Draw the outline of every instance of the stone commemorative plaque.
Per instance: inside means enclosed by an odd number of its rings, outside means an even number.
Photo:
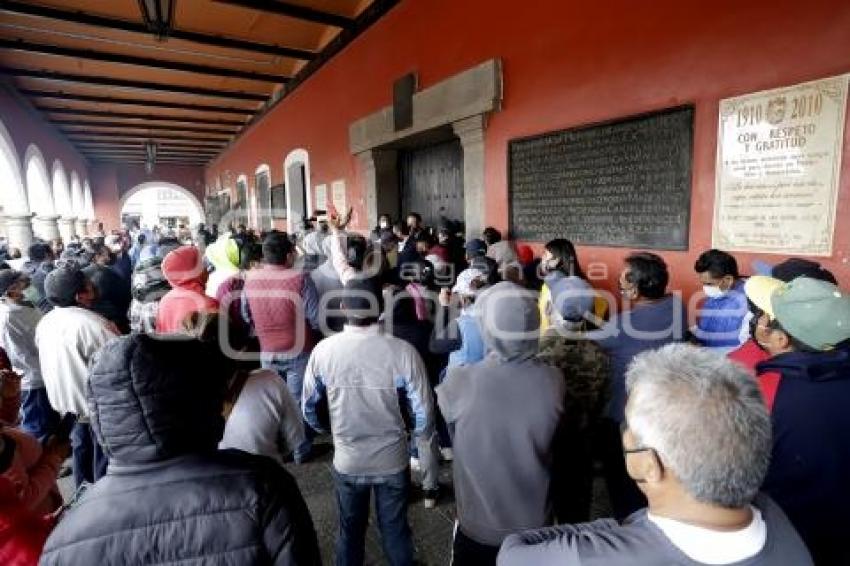
[[[720,104],[717,161],[717,183],[713,232],[713,246],[732,251],[832,256],[848,91],[848,74],[722,100]]]
[[[508,166],[511,231],[514,238],[542,242],[561,237],[585,245],[673,250],[687,250],[688,242],[693,136],[693,106],[675,108],[601,124],[558,131],[510,141]]]

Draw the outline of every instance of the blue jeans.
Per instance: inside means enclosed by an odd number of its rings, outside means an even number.
[[[22,389],[20,410],[21,416],[21,427],[24,431],[38,439],[41,443],[49,436],[55,432],[60,420],[60,415],[51,407],[45,388],[39,387],[31,389]]]
[[[72,429],[70,437],[72,449],[73,475],[77,489],[83,482],[94,483],[106,474],[108,462],[107,458],[96,439],[90,424],[77,422]]]
[[[303,380],[310,355],[309,351],[292,357],[271,353],[261,353],[261,364],[264,369],[270,369],[276,371],[285,382],[290,392],[303,412],[302,397]],[[297,463],[309,456],[312,448],[312,430],[305,421],[305,441],[296,448],[293,457]]]
[[[364,563],[365,545],[365,537],[369,514],[370,493],[374,491],[377,520],[385,556],[391,566],[412,566],[414,553],[411,530],[407,518],[408,497],[410,490],[410,480],[408,470],[385,476],[357,476],[342,474],[334,470],[333,473],[337,496],[339,519],[339,532],[336,544],[336,566],[360,566]]]

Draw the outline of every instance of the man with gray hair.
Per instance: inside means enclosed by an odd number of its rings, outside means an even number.
[[[676,344],[637,355],[627,371],[626,382],[628,396],[623,427],[624,455],[628,472],[648,499],[648,507],[631,515],[621,524],[609,519],[576,525],[563,525],[513,535],[505,540],[498,558],[499,566],[535,564],[539,566],[593,564],[663,565],[737,564],[741,565],[814,564],[805,546],[781,509],[758,491],[768,469],[771,447],[771,422],[755,380],[727,359],[693,346]]]

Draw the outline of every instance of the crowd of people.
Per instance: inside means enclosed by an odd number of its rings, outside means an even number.
[[[273,230],[259,235],[243,226],[211,231],[200,225],[187,241],[154,231],[133,229],[71,241],[35,242],[19,262],[0,266],[0,564],[322,564],[311,514],[289,470],[319,456],[319,435],[330,434],[339,525],[334,554],[336,565],[362,565],[372,497],[385,560],[391,565],[413,565],[416,553],[407,512],[414,489],[429,510],[447,497],[438,470],[449,461],[456,509],[451,562],[458,565],[701,564],[850,564],[844,537],[850,499],[850,298],[831,273],[813,261],[793,257],[745,276],[731,254],[713,248],[698,255],[691,276],[705,295],[696,311],[689,313],[662,257],[645,251],[628,254],[620,268],[617,298],[586,276],[573,243],[563,238],[545,243],[539,256],[490,227],[469,240],[455,223],[428,228],[416,212],[397,224],[386,214],[366,236],[347,230],[350,213],[307,220],[297,235]],[[590,521],[596,471],[603,475],[613,518]],[[58,493],[57,477],[71,472],[78,492],[66,503]]]

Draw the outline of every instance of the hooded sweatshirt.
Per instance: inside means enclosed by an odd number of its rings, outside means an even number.
[[[850,526],[850,490],[847,485],[850,474],[850,362],[850,348],[816,353],[791,352],[778,355],[755,366],[759,375],[777,371],[781,376],[772,411],[774,443],[769,471],[762,488],[783,508],[800,534],[818,564],[850,564],[850,550],[845,539]]]
[[[48,540],[40,563],[70,565],[181,564],[320,564],[317,541],[307,508],[292,476],[272,460],[233,450],[216,451],[223,429],[221,410],[229,365],[216,346],[194,341],[159,340],[145,335],[131,335],[116,340],[100,351],[92,367],[88,391],[93,430],[110,461],[109,470],[65,515]]]
[[[536,361],[539,316],[534,295],[510,283],[499,283],[481,295],[476,305],[480,308],[484,341],[488,351],[487,357],[479,363],[450,368],[444,381],[436,390],[440,407],[447,422],[455,425],[453,469],[459,527],[465,535],[482,544],[497,547],[508,534],[546,525],[550,515],[548,502],[553,439],[563,413],[564,383],[559,370]]]
[[[205,274],[202,261],[198,249],[190,246],[183,246],[172,251],[162,261],[162,272],[172,288],[161,300],[157,315],[157,333],[175,333],[181,331],[183,322],[190,314],[197,312],[214,312],[218,310],[218,302],[204,294],[203,278]]]
[[[206,286],[206,295],[215,299],[218,295],[218,290],[222,283],[230,277],[239,272],[240,252],[238,244],[231,238],[229,234],[224,234],[218,238],[215,242],[206,248],[205,256],[215,269],[209,276]]]

